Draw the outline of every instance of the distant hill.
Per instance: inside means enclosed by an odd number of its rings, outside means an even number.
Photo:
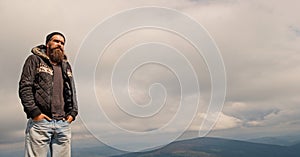
[[[270,144],[274,144],[283,146],[287,146],[290,145],[289,141],[284,140],[286,139],[282,139],[275,137],[263,137],[261,138],[250,139],[248,140],[247,141],[255,143]]]
[[[130,153],[116,156],[113,157],[300,157],[300,143],[292,146],[283,146],[266,144],[262,144],[242,141],[217,138],[205,137],[202,138],[197,138],[193,139],[174,142],[162,148],[156,150],[145,152]]]
[[[272,144],[284,146],[290,146],[295,144],[300,143],[300,135],[288,135],[290,136],[285,136],[269,137],[263,137],[251,139],[246,140],[249,142],[259,143],[268,144]]]

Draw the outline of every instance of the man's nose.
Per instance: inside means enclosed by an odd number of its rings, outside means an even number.
[[[62,45],[60,42],[59,43],[58,41],[58,45],[61,49]]]

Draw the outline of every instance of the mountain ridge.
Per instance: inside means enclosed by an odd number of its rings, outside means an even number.
[[[290,146],[294,145],[298,143],[300,143],[300,135],[289,135],[285,136],[271,136],[263,137],[248,139],[246,141],[257,143],[270,144],[272,144],[284,146]]]
[[[300,143],[292,146],[284,146],[268,144],[257,143],[245,141],[227,139],[211,137],[200,137],[202,138],[197,138],[185,140],[177,141],[173,142],[166,146],[155,150],[143,152],[138,152],[119,155],[112,157],[150,157],[154,156],[159,157],[180,157],[184,156],[195,157],[201,156],[202,157],[254,157],[252,156],[259,157],[298,157],[300,153]]]

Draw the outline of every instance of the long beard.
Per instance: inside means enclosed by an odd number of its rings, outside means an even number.
[[[59,48],[54,48],[56,49],[51,49],[49,53],[49,57],[52,62],[57,63],[61,63],[63,61],[64,57],[64,52]]]

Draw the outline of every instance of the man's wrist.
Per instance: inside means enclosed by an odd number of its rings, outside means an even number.
[[[35,121],[39,121],[45,118],[44,117],[42,114],[38,114],[40,115],[34,117],[33,120]]]

